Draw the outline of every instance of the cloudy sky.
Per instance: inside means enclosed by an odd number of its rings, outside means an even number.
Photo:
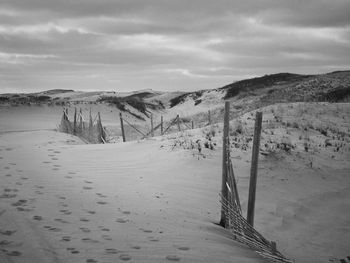
[[[105,90],[124,91],[151,88],[157,90],[181,90],[186,91],[219,87],[240,79],[278,72],[311,73],[320,73],[338,70],[350,69],[350,0],[344,0],[150,0],[0,0],[0,92],[28,92],[59,88],[82,90]]]

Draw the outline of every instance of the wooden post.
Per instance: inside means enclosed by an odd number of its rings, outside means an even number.
[[[150,117],[151,121],[151,137],[154,137],[154,129],[153,120],[153,116],[152,112]]]
[[[77,126],[77,108],[75,107],[74,117],[73,130],[73,134],[76,135],[76,134],[77,128],[76,130]]]
[[[123,142],[126,142],[125,135],[124,127],[123,122],[122,114],[121,111],[119,115],[120,117],[120,121],[122,134]]]
[[[209,109],[208,111],[208,122],[210,126],[211,124],[211,113]]]
[[[100,112],[98,112],[98,121],[97,125],[98,129],[98,142],[102,142],[105,143],[105,134],[103,128],[101,119]]]
[[[272,241],[271,242],[271,252],[274,254],[276,254],[277,251],[277,247],[276,242]]]
[[[83,119],[82,114],[82,110],[80,107],[79,116],[79,132],[81,133],[83,130]]]
[[[222,168],[222,185],[221,190],[222,200],[220,226],[226,227],[228,222],[226,222],[227,210],[227,206],[223,205],[228,199],[228,190],[226,185],[228,176],[227,173],[227,154],[229,138],[229,124],[230,106],[230,102],[226,100],[225,105],[224,121],[223,140],[223,147]]]
[[[181,131],[180,122],[180,118],[178,114],[177,117],[177,121],[178,131]]]
[[[259,155],[260,137],[261,132],[262,116],[262,112],[256,112],[255,126],[254,133],[253,144],[252,153],[251,170],[250,175],[249,192],[248,201],[247,218],[247,222],[252,226],[254,226],[254,213],[255,207],[256,189],[257,179],[258,159]]]
[[[192,129],[194,129],[194,123],[192,119],[191,124]]]
[[[161,116],[161,135],[163,135],[163,116]]]

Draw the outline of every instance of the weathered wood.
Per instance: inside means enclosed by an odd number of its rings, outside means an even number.
[[[255,126],[254,133],[253,143],[252,154],[251,168],[250,175],[249,192],[248,201],[247,218],[247,222],[252,226],[254,226],[254,212],[255,208],[256,190],[257,179],[258,159],[259,155],[260,139],[261,130],[262,118],[262,112],[256,112]]]
[[[277,251],[277,247],[276,242],[272,241],[271,242],[271,252],[274,254],[276,254]]]
[[[75,107],[74,115],[73,128],[73,134],[76,135],[77,129],[77,108]]]
[[[170,127],[177,121],[178,117],[178,116],[174,118],[167,127],[164,131],[163,134],[167,132]]]
[[[228,200],[228,192],[226,184],[227,182],[227,149],[229,141],[229,124],[230,106],[230,102],[226,100],[225,105],[224,121],[223,138],[223,147],[222,168],[222,184],[221,191],[222,199],[224,200]],[[223,205],[224,202],[222,202],[221,213],[220,225],[224,227],[228,226],[227,225],[227,209],[228,208]]]
[[[208,124],[211,125],[211,113],[209,109],[208,112]]]
[[[180,122],[180,118],[178,114],[177,117],[177,121],[178,131],[181,131]]]
[[[121,127],[122,135],[123,142],[126,142],[125,134],[123,121],[122,114],[120,111],[119,115],[120,119],[120,123]]]
[[[153,124],[154,126],[153,121],[153,116],[152,112],[150,117],[151,125],[151,136],[154,137],[154,127]]]
[[[192,119],[191,124],[192,129],[194,129],[194,123]]]
[[[163,135],[163,116],[161,116],[161,124],[160,122],[161,126],[161,135]]]

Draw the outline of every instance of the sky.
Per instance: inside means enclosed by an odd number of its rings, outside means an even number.
[[[0,0],[0,92],[32,92],[53,89],[70,89],[86,91],[112,91],[121,92],[134,90],[151,89],[162,91],[190,91],[220,87],[238,80],[281,72],[288,72],[304,74],[313,74],[350,69],[350,0],[156,0]]]

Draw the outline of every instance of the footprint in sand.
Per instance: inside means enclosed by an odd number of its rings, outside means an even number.
[[[89,222],[90,220],[86,218],[80,218],[79,220],[82,222]]]
[[[60,159],[53,157],[55,158],[50,158],[53,160],[58,160]]]
[[[91,231],[89,228],[83,227],[78,228],[83,232],[86,233],[90,233]]]
[[[97,193],[95,194],[102,198],[106,198],[107,196],[100,193]]]
[[[128,215],[132,213],[129,211],[123,211],[122,213],[126,215]]]
[[[99,229],[102,231],[108,232],[111,230],[107,228],[106,228],[103,226],[99,226]]]
[[[30,178],[26,177],[20,177],[21,180],[28,180]]]
[[[108,203],[104,201],[98,201],[97,204],[104,205]]]
[[[77,174],[74,172],[68,172],[68,174]]]
[[[69,236],[63,236],[60,241],[69,242],[71,241],[71,237]]]
[[[62,223],[69,223],[69,222],[63,219],[57,218],[55,219],[54,220],[54,221]]]
[[[181,246],[176,249],[183,251],[187,251],[191,249],[189,247]]]
[[[152,233],[153,231],[152,230],[140,228],[140,230],[144,232],[145,233]]]
[[[17,230],[0,230],[0,234],[3,235],[10,236],[17,232]]]
[[[1,240],[0,242],[0,246],[8,246],[12,244],[14,242],[6,240]]]
[[[83,181],[88,184],[92,184],[93,182],[85,180]]]
[[[55,164],[55,165],[52,166],[56,167],[61,167],[61,165],[60,165]]]
[[[116,222],[121,223],[127,223],[128,221],[122,218],[118,218],[117,220],[116,218]]]
[[[12,148],[5,148],[6,151],[10,151],[14,149]]]
[[[92,187],[84,186],[83,189],[86,190],[90,190],[94,188]]]
[[[95,213],[97,212],[90,210],[86,212],[90,214],[92,214],[90,215],[97,214]]]
[[[165,257],[167,258],[166,259],[170,261],[180,261],[181,258],[175,255],[169,255]]]
[[[13,176],[11,175],[13,174],[7,174],[4,176],[9,177]]]
[[[15,163],[9,163],[9,165],[15,166],[17,164]]]
[[[44,161],[41,163],[47,164],[51,163],[51,161]]]
[[[102,235],[102,238],[105,240],[112,240],[112,238],[108,235]]]
[[[138,250],[142,248],[141,247],[136,245],[130,247],[133,249],[134,249]]]
[[[50,157],[55,157],[57,155],[51,154],[47,155]]]
[[[60,210],[60,212],[66,215],[70,215],[72,212],[68,210],[64,209]]]
[[[17,197],[17,194],[5,193],[1,195],[0,194],[0,198],[4,198],[8,199]]]
[[[17,182],[14,184],[18,185],[22,185],[22,183],[21,182]]]
[[[120,260],[127,261],[131,260],[131,256],[127,254],[121,254],[119,257]]]
[[[47,229],[53,232],[61,232],[62,230],[62,229],[54,227],[51,227]]]
[[[70,179],[72,179],[72,176],[67,176],[69,175],[65,176],[65,178]]]
[[[59,151],[54,151],[54,153],[62,153]]]
[[[36,185],[34,186],[39,189],[44,189],[44,186]]]
[[[81,241],[88,243],[99,243],[99,241],[97,240],[92,239],[88,238],[82,238]]]
[[[56,171],[61,170],[58,168],[54,168],[51,170]]]
[[[158,239],[154,237],[148,237],[148,240],[152,242],[159,242],[159,239]]]
[[[33,215],[33,220],[40,221],[43,219],[42,216],[36,215],[34,217]]]
[[[11,168],[7,166],[5,166],[5,167],[3,168],[7,170]]]
[[[37,190],[34,192],[39,195],[45,194],[41,191]]]
[[[107,248],[106,250],[105,248],[105,253],[108,254],[118,254],[119,252],[117,249],[113,248]]]
[[[89,263],[97,263],[98,261],[94,259],[86,259],[86,262]]]
[[[22,253],[18,251],[12,250],[14,251],[9,251],[5,249],[2,249],[5,254],[9,256],[21,256]]]
[[[70,251],[70,253],[75,254],[79,254],[80,252],[74,248],[70,247],[66,248],[67,251]]]
[[[16,201],[18,202],[12,203],[12,206],[18,206],[16,207],[20,206],[24,206],[27,202],[27,200],[23,199],[19,199],[21,200]]]

